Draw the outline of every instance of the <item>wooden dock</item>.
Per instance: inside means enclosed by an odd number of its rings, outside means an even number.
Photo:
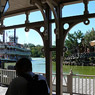
[[[0,86],[0,95],[5,95],[6,91],[7,91],[7,87],[4,87]]]

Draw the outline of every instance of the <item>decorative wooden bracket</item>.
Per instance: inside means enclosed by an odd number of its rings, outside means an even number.
[[[0,27],[5,27],[3,23],[4,19],[5,18],[1,18],[0,24],[1,23]],[[3,33],[5,30],[1,31],[0,30],[0,34],[4,34]]]
[[[55,31],[54,31],[56,35],[58,35],[58,31],[59,25],[58,20],[59,22],[58,18],[57,13],[55,9],[55,5],[58,6],[57,2],[56,2],[52,0],[46,0],[46,1],[53,13],[55,20],[56,27]]]
[[[83,0],[84,5],[85,9],[84,14],[85,15],[89,14],[88,7],[88,0]],[[88,25],[90,22],[87,18],[84,22],[85,25]]]
[[[42,1],[36,0],[31,0],[31,2],[30,3],[37,6],[40,11],[42,14],[44,21],[45,25],[43,26],[44,28],[44,32],[43,32],[45,37],[47,38],[45,39],[48,39],[47,26],[48,26],[47,21],[46,14],[43,6],[41,2]]]
[[[25,24],[29,23],[29,12],[25,12],[26,16],[26,19]],[[29,30],[29,28],[27,27],[25,27],[25,31],[28,32]]]
[[[88,7],[88,0],[83,0],[83,1],[85,8],[84,14],[87,15],[85,14],[89,14]]]
[[[56,0],[46,0],[46,2],[52,2],[50,3],[54,6],[58,6],[58,4]]]

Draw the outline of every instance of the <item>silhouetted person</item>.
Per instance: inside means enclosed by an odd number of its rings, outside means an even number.
[[[9,86],[7,91],[5,95],[49,95],[49,89],[45,78],[41,75],[34,74],[32,71],[32,64],[30,60],[26,58],[20,58],[22,59],[18,60],[15,67],[17,76],[15,79],[13,79]]]

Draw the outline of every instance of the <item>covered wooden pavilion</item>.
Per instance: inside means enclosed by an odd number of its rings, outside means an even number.
[[[0,22],[1,21],[0,33],[3,33],[4,30],[12,29],[16,28],[20,28],[25,27],[25,31],[27,32],[30,30],[28,29],[33,29],[37,31],[42,38],[44,43],[44,48],[46,60],[46,77],[48,84],[50,88],[50,95],[52,95],[52,51],[55,51],[56,53],[56,95],[62,95],[62,86],[63,70],[63,66],[62,61],[64,53],[64,44],[65,38],[70,29],[75,25],[81,22],[84,22],[85,25],[88,25],[90,21],[89,22],[89,18],[95,18],[95,13],[91,13],[91,15],[88,10],[88,3],[95,0],[9,0],[9,7],[9,8],[6,13],[2,14],[1,12]],[[72,16],[68,17],[62,17],[62,8],[65,8],[63,7],[69,5],[73,4],[77,4],[75,3],[83,3],[84,5],[84,10],[83,15]],[[26,15],[26,19],[25,24],[22,24],[10,26],[4,26],[3,24],[3,20],[8,17],[17,16],[15,15],[25,14]],[[41,12],[43,17],[44,21],[41,21],[30,23],[29,18],[29,14],[32,12],[37,11],[39,10]],[[52,46],[52,32],[56,33],[55,34],[56,38],[56,46],[54,49]],[[1,5],[6,1],[8,1],[8,0],[1,0],[2,3],[0,3],[0,8],[1,9],[3,5]],[[55,30],[53,32],[52,30],[52,23],[55,23]],[[40,29],[43,25],[44,29],[43,33],[42,31],[41,33]],[[66,29],[64,27],[64,25],[67,24],[70,26]],[[54,16],[54,19],[52,19],[52,12]]]

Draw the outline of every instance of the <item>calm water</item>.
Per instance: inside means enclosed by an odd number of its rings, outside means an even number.
[[[45,58],[32,58],[32,65],[33,69],[32,67],[33,71],[34,72],[43,72],[41,73],[45,72]]]
[[[91,75],[95,75],[95,66],[65,66],[67,65],[63,66],[63,72],[68,74],[72,68],[74,74],[82,74]],[[33,72],[45,72],[45,58],[32,58]],[[55,73],[56,69],[56,67],[54,63],[52,67],[53,67],[53,73]]]

